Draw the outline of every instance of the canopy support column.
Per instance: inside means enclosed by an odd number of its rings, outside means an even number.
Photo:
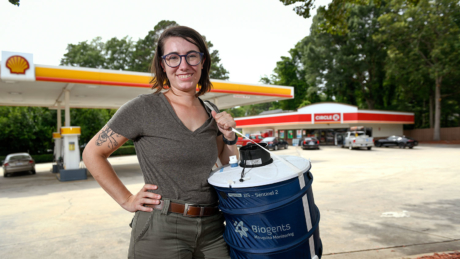
[[[66,89],[64,93],[65,95],[65,125],[66,127],[70,127],[71,123],[70,122],[70,103],[69,105],[70,99],[70,90]]]
[[[62,124],[61,119],[61,102],[57,102],[57,131],[53,133],[53,138],[55,143],[54,148],[54,161],[56,161],[56,165],[53,165],[52,173],[58,173],[61,164],[60,161],[63,155],[62,154],[62,142],[61,135],[60,133]]]
[[[61,126],[62,126],[61,117],[61,102],[57,102],[57,132],[61,133],[60,132]]]

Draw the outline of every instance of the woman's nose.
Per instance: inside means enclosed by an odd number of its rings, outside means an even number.
[[[189,66],[187,62],[186,63],[186,58],[187,57],[183,56],[179,58],[181,58],[180,66],[179,64],[179,69],[187,69]]]

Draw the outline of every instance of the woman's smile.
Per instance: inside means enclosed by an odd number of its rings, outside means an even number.
[[[178,75],[176,74],[180,79],[187,80],[191,78],[193,74],[180,74]]]

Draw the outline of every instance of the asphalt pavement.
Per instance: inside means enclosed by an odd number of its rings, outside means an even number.
[[[292,146],[286,150],[276,151],[278,155],[293,155],[311,159],[314,178],[313,189],[316,203],[321,213],[320,229],[324,250],[323,258],[364,258],[369,259],[392,258],[412,258],[416,255],[460,249],[460,145],[437,145],[420,145],[412,149],[386,148],[374,148],[370,151],[342,149],[338,147],[323,147],[319,150],[303,150]],[[15,258],[127,258],[131,221],[133,214],[123,210],[103,191],[91,176],[85,181],[59,182],[51,172],[49,164],[37,164],[37,175],[22,174],[0,179],[0,259]],[[136,156],[110,158],[111,163],[121,179],[132,192],[137,192],[144,184]]]

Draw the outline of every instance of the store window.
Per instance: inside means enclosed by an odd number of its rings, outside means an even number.
[[[316,129],[309,129],[305,130],[306,132],[305,136],[308,137],[314,137],[318,139],[319,139],[320,131]]]
[[[283,130],[279,130],[279,138],[281,139],[285,139],[285,131]]]
[[[293,131],[294,132],[295,131],[291,130],[288,130],[288,139],[293,139],[294,135]]]

